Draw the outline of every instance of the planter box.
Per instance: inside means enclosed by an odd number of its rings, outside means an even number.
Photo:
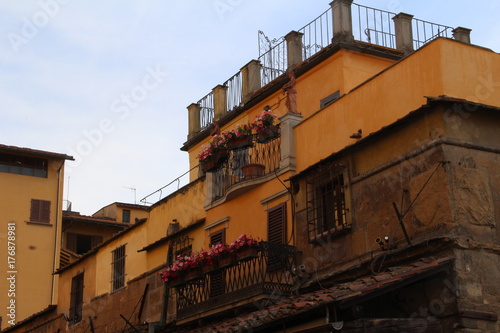
[[[201,166],[204,172],[210,172],[214,171],[218,169],[227,161],[229,157],[229,153],[227,149],[220,149],[218,152],[214,153],[211,157],[206,159],[202,161],[200,161]]]
[[[278,137],[279,135],[279,131],[278,127],[274,126],[270,126],[265,128],[264,128],[257,133],[257,142],[262,143],[266,143]]]
[[[251,147],[253,147],[253,140],[252,136],[244,136],[242,137],[236,138],[236,139],[230,142],[228,142],[228,148],[231,150],[236,150],[243,149]]]
[[[265,171],[265,166],[261,164],[252,163],[242,166],[241,169],[243,170],[245,179],[250,179],[254,178],[261,177],[264,175]]]

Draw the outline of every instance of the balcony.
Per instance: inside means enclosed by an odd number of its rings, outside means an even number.
[[[256,179],[264,180],[266,176],[271,174],[280,167],[281,151],[280,152],[281,140],[280,132],[277,137],[267,141],[259,140],[257,135],[253,135],[251,145],[247,146],[242,146],[236,149],[229,150],[229,158],[221,167],[212,173],[212,184],[213,182],[211,197],[213,201],[217,200],[226,196],[231,189],[237,187],[236,185],[241,184],[243,188],[260,182]]]
[[[246,300],[255,299],[261,296],[275,294],[284,295],[291,294],[294,281],[291,273],[295,263],[294,256],[296,252],[295,247],[287,245],[264,242],[260,248],[251,253],[234,257],[230,261],[224,262],[220,261],[217,265],[207,267],[197,272],[191,278],[185,277],[183,281],[176,284],[170,284],[176,288],[177,320],[183,320],[193,316],[221,311],[229,305],[233,306]]]

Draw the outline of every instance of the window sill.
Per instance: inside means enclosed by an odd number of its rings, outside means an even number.
[[[123,286],[121,287],[111,291],[109,294],[110,295],[114,294],[115,293],[119,292],[127,288],[125,287],[127,286]]]
[[[27,224],[36,225],[51,227],[54,225],[47,222],[43,222],[29,221],[25,221]]]
[[[352,224],[344,224],[315,235],[314,238],[309,238],[309,243],[323,243],[326,241],[331,241],[332,239],[333,238],[341,236],[346,233],[350,232],[352,228]]]

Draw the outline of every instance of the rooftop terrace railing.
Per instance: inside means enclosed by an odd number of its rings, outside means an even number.
[[[469,33],[470,29],[463,28],[455,35],[456,31],[450,27],[417,19],[408,14],[391,12],[340,0],[334,0],[326,11],[309,23],[298,30],[299,36],[292,34],[272,40],[259,31],[259,56],[257,61],[252,61],[252,66],[245,66],[245,73],[241,72],[235,75],[223,84],[227,89],[224,103],[217,97],[215,107],[213,91],[198,101],[200,116],[191,117],[189,138],[193,137],[212,123],[215,117],[221,117],[245,103],[251,97],[254,92],[283,75],[286,71],[299,63],[312,57],[320,51],[334,43],[350,43],[358,41],[393,49],[397,49],[406,55],[421,47],[426,43],[438,37],[454,37],[466,42],[470,43]]]
[[[297,31],[303,34],[302,40],[303,42],[303,59],[307,59],[315,54],[325,47],[332,43],[333,34],[332,11],[331,7],[328,9],[315,19]]]
[[[196,103],[200,105],[200,122],[201,130],[202,130],[208,127],[213,122],[214,118],[215,109],[214,108],[214,95],[213,91],[212,91],[205,96]]]
[[[228,112],[230,112],[241,105],[242,101],[242,81],[241,72],[238,72],[225,82],[224,81],[223,86],[227,87],[227,97],[226,101],[227,103],[226,107]]]
[[[413,18],[412,23],[412,27],[414,39],[413,38],[414,46],[415,50],[421,47],[425,44],[436,38],[441,37],[452,37],[453,28],[451,27],[422,20]]]
[[[394,13],[369,7],[353,3],[352,8],[352,17],[353,35],[356,40],[385,47],[394,48],[396,47],[396,37],[392,19],[396,14]]]
[[[268,51],[260,55],[258,59],[262,65],[261,70],[261,87],[266,85],[281,75],[286,72],[287,66],[287,53],[286,42],[283,36],[276,40],[269,40],[264,34],[264,38],[267,40],[269,49]],[[262,31],[258,33],[263,35]]]

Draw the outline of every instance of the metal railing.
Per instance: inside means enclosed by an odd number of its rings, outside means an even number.
[[[299,32],[303,34],[302,40],[303,42],[303,59],[305,60],[309,58],[318,52],[323,48],[331,44],[333,35],[333,26],[332,11],[331,7],[319,16],[315,19],[300,29],[299,28]]]
[[[242,81],[241,72],[238,72],[229,79],[223,84],[227,89],[227,97],[226,104],[227,102],[226,108],[227,112],[230,112],[241,105],[242,101]]]
[[[212,91],[205,96],[196,103],[199,104],[201,108],[200,113],[200,131],[201,131],[209,126],[213,122],[215,109],[214,111],[214,96],[213,91]]]
[[[369,7],[353,3],[352,6],[352,17],[353,35],[356,40],[385,47],[394,48],[396,47],[395,32],[392,19],[396,14],[394,13]]]
[[[189,182],[189,175],[192,170],[198,168],[198,166],[195,166],[159,189],[149,194],[140,200],[141,203],[145,205],[150,205],[155,203],[161,200],[170,194],[178,190],[183,186],[187,185]],[[178,185],[175,188],[170,186],[174,184]],[[152,202],[149,200],[155,200]]]
[[[278,137],[266,143],[259,143],[255,134],[253,137],[253,146],[235,150],[230,150],[228,160],[217,170],[213,174],[213,189],[212,198],[216,200],[224,196],[231,187],[239,183],[267,175],[273,172],[279,168],[281,156],[280,151],[281,139]],[[251,166],[262,169],[256,173],[251,174],[245,173],[245,169]]]
[[[177,318],[185,318],[202,313],[232,303],[260,295],[278,292],[283,296],[291,293],[294,283],[292,272],[294,264],[295,247],[288,245],[262,242],[261,246],[253,252],[242,255],[235,254],[232,258],[225,258],[225,264],[216,262],[209,266],[203,268],[184,281],[175,286],[176,292]]]
[[[260,55],[258,59],[262,65],[261,70],[261,87],[266,85],[284,73],[287,69],[287,53],[286,42],[284,38],[280,38],[278,43],[275,45],[270,47],[268,51],[261,55]]]
[[[392,19],[397,13],[382,10],[353,3],[351,8],[353,36],[355,40],[394,49],[396,48],[396,40],[394,23]],[[259,31],[259,60],[261,64],[261,86],[263,87],[286,72],[288,66],[286,41],[284,37],[271,40],[261,31]],[[322,49],[330,45],[334,36],[333,27],[332,9],[331,7],[298,31],[303,34],[303,60],[307,60]],[[412,24],[414,39],[414,50],[418,49],[426,43],[438,37],[451,37],[452,27],[420,20],[413,18]],[[227,88],[227,111],[230,112],[242,104],[242,89],[241,75],[238,73],[224,83]],[[201,130],[205,129],[213,121],[214,113],[213,93],[209,93],[198,102],[201,107]]]
[[[453,28],[451,27],[422,20],[413,18],[412,23],[413,36],[414,48],[415,50],[421,47],[430,41],[439,37],[452,37],[452,32]]]

